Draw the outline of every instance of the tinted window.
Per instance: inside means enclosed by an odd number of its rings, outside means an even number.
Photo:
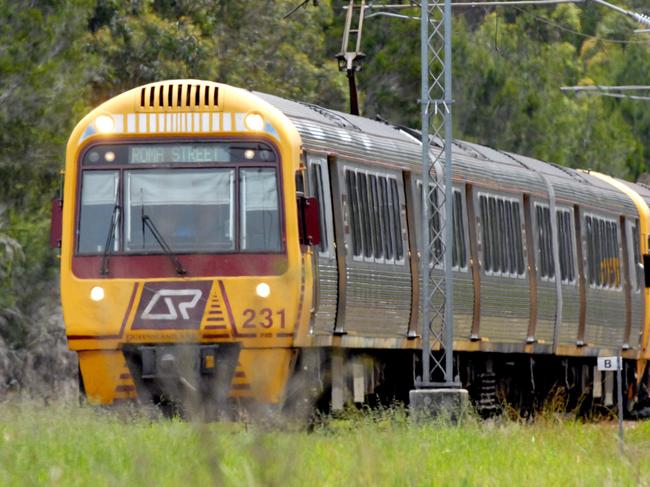
[[[453,266],[457,268],[466,268],[466,248],[464,222],[465,221],[462,202],[462,192],[454,190],[453,209],[454,236],[453,245]]]
[[[571,211],[567,210],[560,209],[556,210],[558,226],[559,250],[560,260],[561,280],[565,283],[575,283],[575,254],[574,250],[575,246],[572,225]]]
[[[311,172],[312,178],[311,182],[314,194],[318,201],[319,209],[320,226],[321,242],[319,247],[321,252],[325,252],[329,246],[326,225],[326,213],[325,209],[328,202],[325,201],[322,173],[322,168],[320,164],[316,163],[312,163],[311,168]]]
[[[356,187],[356,173],[352,171],[346,171],[346,182],[347,196],[349,204],[349,213],[351,229],[351,236],[353,247],[353,256],[359,256],[362,254],[362,228],[361,219],[358,206],[358,197]]]
[[[277,181],[275,169],[269,168],[240,169],[240,210],[241,228],[240,245],[242,250],[257,251],[272,251],[281,249]]]
[[[380,174],[359,171],[351,169],[346,169],[345,174],[347,198],[350,216],[350,227],[353,255],[388,263],[393,260],[402,260],[404,255],[401,226],[399,193],[396,179]]]
[[[640,234],[638,220],[632,226],[632,242],[634,263],[633,268],[633,274],[632,281],[636,283],[635,291],[644,288],[643,275],[640,271],[642,263],[640,248]]]
[[[396,242],[395,257],[398,260],[402,260],[404,256],[403,253],[403,244],[401,227],[400,208],[400,203],[398,189],[396,180],[391,178],[390,183],[392,199],[392,209],[394,226],[395,244]]]
[[[118,171],[87,171],[83,173],[78,244],[78,252],[83,254],[88,253],[103,253],[106,243],[109,239],[109,233],[113,227],[112,220],[115,211],[115,217],[119,218],[119,213],[116,208],[119,203],[118,180]],[[112,250],[117,250],[119,239],[117,233],[120,225],[116,223],[115,228],[115,233],[113,237],[114,245]]]
[[[596,287],[611,288],[620,288],[620,259],[618,243],[618,224],[615,220],[611,220],[595,216],[588,216],[585,219],[587,246],[587,259],[589,270],[589,280],[590,284]]]
[[[482,228],[483,266],[485,272],[507,275],[523,275],[525,271],[523,249],[523,244],[519,202],[512,199],[482,194],[479,198],[479,207]]]
[[[549,206],[535,205],[537,236],[537,240],[539,267],[539,273],[541,278],[548,279],[553,279],[555,275],[554,259],[552,245],[552,236]]]

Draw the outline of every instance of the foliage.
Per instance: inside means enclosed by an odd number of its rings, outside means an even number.
[[[3,217],[5,242],[3,256],[5,270],[0,277],[0,339],[5,339],[13,346],[24,347],[29,325],[27,316],[36,311],[34,305],[52,280],[54,259],[47,247],[47,202],[54,192],[62,163],[67,136],[87,105],[86,73],[92,58],[84,51],[90,0],[45,0],[26,3],[0,0],[0,75],[0,203],[5,209]]]
[[[343,95],[342,86],[333,62],[323,48],[326,30],[333,20],[328,2],[323,2],[319,9],[301,9],[288,19],[282,17],[296,5],[293,0],[263,2],[222,0],[191,2],[187,1],[125,2],[99,0],[90,23],[92,32],[91,50],[105,62],[94,74],[94,99],[99,101],[138,85],[162,79],[189,78],[210,79],[253,90],[266,91],[282,96],[338,106]]]
[[[4,223],[3,218],[4,208],[0,207],[0,289],[5,290],[10,289],[10,283],[14,268],[23,257],[22,249],[18,241],[4,233],[3,232]],[[10,292],[0,292],[0,329],[4,327],[8,322],[11,315],[16,313],[15,302],[15,296]]]
[[[627,84],[647,85],[650,66],[650,37],[632,35],[633,26],[619,14],[582,9],[575,5],[561,5],[551,8],[493,10],[481,15],[471,12],[455,16],[453,22],[453,112],[455,137],[473,141],[568,166],[592,168],[634,180],[645,170],[649,146],[650,122],[646,102],[566,95],[560,90],[561,86],[584,84],[618,85]],[[378,114],[392,121],[418,127],[420,123],[420,96],[419,24],[415,21],[380,18],[366,21],[367,68],[358,75],[365,98],[365,113],[371,116]]]
[[[19,402],[0,404],[0,468],[8,485],[243,485],[285,486],[320,485],[342,486],[391,485],[499,486],[504,485],[646,485],[650,480],[650,451],[647,447],[650,422],[627,423],[624,452],[618,448],[615,422],[591,424],[564,420],[556,416],[530,424],[515,421],[469,422],[457,427],[438,423],[411,425],[402,411],[387,410],[383,414],[329,420],[311,432],[265,427],[255,424],[229,423],[203,424],[173,420],[153,420],[142,412],[129,411],[109,412],[83,407],[40,406],[34,403]]]

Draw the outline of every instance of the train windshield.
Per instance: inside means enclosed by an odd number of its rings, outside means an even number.
[[[161,170],[127,171],[125,175],[124,202],[125,233],[124,248],[126,252],[154,252],[160,250],[160,244],[153,233],[157,230],[171,249],[177,252],[209,252],[235,250],[234,221],[234,169],[200,169],[198,170]],[[146,224],[148,219],[152,225]]]
[[[111,160],[111,170],[102,170],[94,164],[91,170],[86,163],[82,178],[77,247],[78,253],[87,255],[113,253],[140,254],[183,253],[274,252],[282,251],[280,200],[278,186],[278,167],[274,164],[252,164],[247,161],[240,165],[228,158],[229,164],[221,164],[217,167],[191,167],[168,164],[164,168],[154,156],[146,155],[156,164],[146,168],[146,156],[139,154],[137,164],[133,164],[133,151],[123,151],[126,164],[115,167],[119,161]],[[170,149],[177,150],[178,144]]]

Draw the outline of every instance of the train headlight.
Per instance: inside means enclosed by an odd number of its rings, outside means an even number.
[[[270,288],[268,284],[263,282],[259,284],[258,284],[256,288],[256,292],[259,297],[266,298],[270,295]]]
[[[259,114],[255,113],[249,113],[245,118],[245,123],[248,129],[252,131],[262,131],[264,127],[264,121],[263,117]]]
[[[108,133],[113,132],[115,126],[114,121],[112,117],[108,115],[99,115],[95,120],[94,124],[99,133]]]
[[[99,286],[96,286],[92,288],[90,292],[90,299],[97,302],[103,300],[105,296],[105,292],[103,288]]]

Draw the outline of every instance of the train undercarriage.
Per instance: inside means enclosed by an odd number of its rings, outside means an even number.
[[[420,371],[420,353],[412,350],[362,350],[335,348],[301,348],[291,366],[293,370],[287,381],[282,402],[274,405],[262,404],[252,398],[232,397],[232,387],[240,351],[239,343],[208,345],[162,345],[126,346],[123,351],[136,390],[138,403],[157,405],[164,414],[211,420],[283,412],[287,418],[307,419],[315,412],[336,413],[350,407],[405,407]],[[521,419],[529,419],[542,412],[569,414],[581,417],[601,417],[613,414],[617,405],[615,372],[599,372],[593,358],[560,357],[548,355],[461,352],[454,355],[454,367],[456,378],[468,392],[475,414],[483,418],[505,415]],[[636,362],[627,359],[623,365],[622,384],[625,417],[636,419],[650,416],[650,400],[647,371],[640,382],[636,377]]]

